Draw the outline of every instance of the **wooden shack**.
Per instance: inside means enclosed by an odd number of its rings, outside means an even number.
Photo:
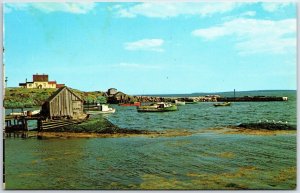
[[[68,88],[68,87],[64,86],[64,87],[59,88],[54,94],[50,96],[42,106],[42,110],[41,112],[42,116],[43,116],[49,119],[65,119],[63,118],[72,119],[76,119],[83,118],[85,115],[83,111],[83,100],[77,95]]]

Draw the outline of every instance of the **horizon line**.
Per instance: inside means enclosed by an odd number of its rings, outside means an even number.
[[[141,96],[154,95],[180,95],[197,94],[208,94],[212,93],[210,94],[225,93],[231,93],[231,92],[233,93],[234,91],[213,91],[208,92],[200,91],[201,92],[185,93],[177,93],[161,94],[132,94],[133,96],[137,96],[137,95]],[[237,92],[237,90],[234,92],[238,93],[239,92],[247,92],[264,91],[297,91],[297,89],[263,89],[261,90],[238,90]]]

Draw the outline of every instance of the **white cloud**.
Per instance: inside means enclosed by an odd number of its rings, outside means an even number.
[[[288,19],[275,21],[269,20],[259,20],[253,19],[239,18],[224,23],[220,25],[208,28],[193,30],[192,35],[202,38],[206,40],[214,40],[220,37],[227,36],[232,36],[236,37],[236,48],[240,54],[267,53],[283,53],[291,49],[295,50],[296,46],[296,19]]]
[[[5,3],[4,5],[4,9],[5,13],[9,13],[13,10],[26,10],[35,9],[46,13],[57,12],[63,12],[79,14],[84,14],[90,11],[95,7],[95,3]]]
[[[274,12],[278,10],[286,7],[292,4],[290,2],[286,3],[278,2],[264,2],[266,3],[262,3],[262,8],[266,11],[270,12]]]
[[[128,42],[124,44],[124,48],[127,50],[133,50],[131,51],[137,50],[154,51],[160,52],[165,51],[161,48],[162,44],[163,46],[164,40],[160,39],[144,39],[133,42]]]
[[[175,17],[181,15],[198,15],[203,17],[212,15],[212,14],[229,12],[239,5],[237,3],[229,2],[207,3],[200,2],[194,3],[196,2],[177,2],[169,3],[163,2],[165,3],[159,2],[161,3],[155,2],[157,3],[142,3],[131,6],[126,7],[120,6],[114,8],[117,10],[117,15],[120,17],[126,17],[131,18],[135,17],[139,15],[152,18],[162,18]]]

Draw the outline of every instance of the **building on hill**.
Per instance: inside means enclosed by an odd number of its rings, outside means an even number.
[[[43,75],[35,74],[37,75],[33,75],[33,80],[32,82],[28,82],[26,78],[26,80],[25,83],[19,83],[19,86],[23,88],[41,88],[39,89],[46,88],[60,88],[66,85],[62,84],[59,84],[55,81],[49,81],[48,79],[48,75],[42,74]]]
[[[117,104],[121,103],[125,103],[132,102],[130,101],[134,98],[122,92],[118,92],[113,95],[108,96],[107,101],[109,102],[107,103]]]
[[[109,90],[108,88],[107,95],[110,96],[114,95],[118,92],[116,88],[110,88]]]

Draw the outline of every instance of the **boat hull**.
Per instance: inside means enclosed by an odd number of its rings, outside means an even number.
[[[185,102],[185,104],[197,104],[197,102]]]
[[[219,103],[213,105],[216,107],[220,107],[229,106],[232,104],[228,102],[225,103]]]
[[[162,112],[175,111],[177,110],[177,106],[175,105],[170,106],[172,107],[158,108],[154,108],[150,106],[149,107],[145,106],[141,107],[143,108],[138,108],[137,111],[140,112]]]
[[[120,106],[141,106],[141,103],[140,102],[136,102],[134,103],[122,103],[118,105]]]

